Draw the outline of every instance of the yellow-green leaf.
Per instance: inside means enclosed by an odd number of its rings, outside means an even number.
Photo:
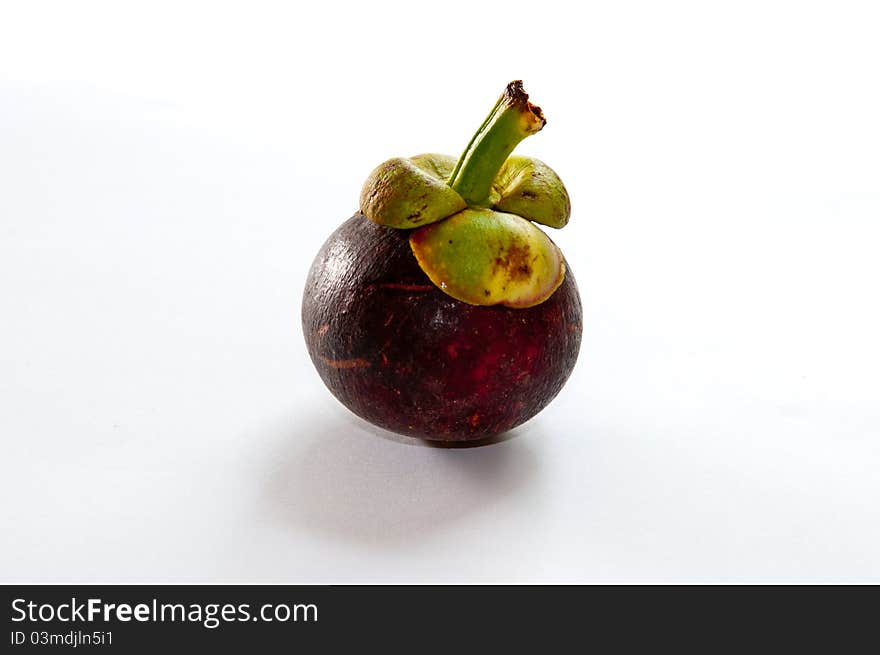
[[[426,173],[442,181],[447,182],[455,167],[457,160],[454,156],[435,153],[426,153],[412,156],[410,160],[419,168]]]
[[[439,221],[463,209],[466,205],[465,201],[446,183],[445,179],[435,174],[447,165],[442,155],[421,155],[417,161],[405,158],[390,159],[377,167],[369,176],[362,189],[360,203],[361,212],[373,222],[389,227],[408,229]]]
[[[420,266],[436,286],[454,298],[475,305],[503,305],[520,308],[536,305],[549,298],[562,282],[565,274],[564,260],[557,246],[538,228],[527,220],[518,216],[491,210],[469,208],[457,213],[446,220],[419,228],[410,235],[410,244]]]
[[[504,212],[511,213],[541,224],[556,228],[562,228],[567,224],[571,211],[570,199],[564,185],[559,177],[548,165],[534,158],[512,155],[505,162],[494,181],[492,198],[494,208]]]

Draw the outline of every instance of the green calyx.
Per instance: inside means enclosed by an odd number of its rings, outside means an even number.
[[[454,159],[441,155],[428,155],[406,158],[394,158],[383,163],[370,174],[362,190],[360,201],[361,212],[375,222],[388,227],[410,229],[442,220],[467,207],[467,203],[438,174],[448,165],[450,169],[454,164]]]
[[[468,208],[444,220],[416,230],[410,237],[410,245],[421,267],[435,285],[454,298],[475,305],[503,304],[510,307],[521,308],[533,306],[548,298],[563,281],[565,268],[561,252],[545,234],[532,223],[516,215],[477,208]]]
[[[371,221],[391,228],[414,229],[409,242],[422,269],[443,292],[469,304],[526,307],[545,301],[561,283],[565,275],[564,259],[556,246],[533,223],[562,228],[568,221],[571,211],[569,196],[560,178],[548,165],[534,158],[510,155],[521,140],[541,130],[546,122],[540,108],[530,103],[520,80],[510,83],[459,159],[434,153],[388,160],[373,170],[364,185],[360,199],[361,212]]]

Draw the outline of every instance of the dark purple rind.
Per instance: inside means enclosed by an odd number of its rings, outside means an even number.
[[[376,225],[358,213],[341,225],[321,248],[309,272],[303,299],[302,322],[308,351],[324,383],[347,408],[371,423],[397,433],[430,440],[453,441],[484,439],[504,432],[534,417],[558,394],[575,365],[581,341],[582,311],[576,283],[569,268],[562,285],[543,303],[523,310],[497,306],[474,306],[453,299],[434,286],[420,268],[408,244],[408,232]]]

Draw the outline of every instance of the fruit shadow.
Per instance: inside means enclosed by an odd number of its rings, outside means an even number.
[[[513,502],[538,481],[540,466],[532,441],[523,437],[537,430],[524,426],[495,439],[479,443],[480,447],[452,447],[396,436],[343,413],[292,422],[281,432],[281,446],[275,454],[267,492],[275,517],[293,529],[306,529],[332,539],[386,547],[412,543],[441,533],[447,526],[499,510],[502,505]]]

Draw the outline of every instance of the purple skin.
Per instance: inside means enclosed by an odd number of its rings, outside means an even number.
[[[524,310],[498,306],[473,306],[454,299],[437,289],[420,268],[409,246],[408,232],[376,225],[358,213],[341,225],[321,248],[309,272],[302,307],[303,328],[309,354],[325,385],[347,408],[372,424],[400,434],[436,441],[465,441],[485,439],[503,433],[535,416],[558,394],[575,365],[581,340],[582,310],[576,283],[569,268],[563,283],[546,302]]]

